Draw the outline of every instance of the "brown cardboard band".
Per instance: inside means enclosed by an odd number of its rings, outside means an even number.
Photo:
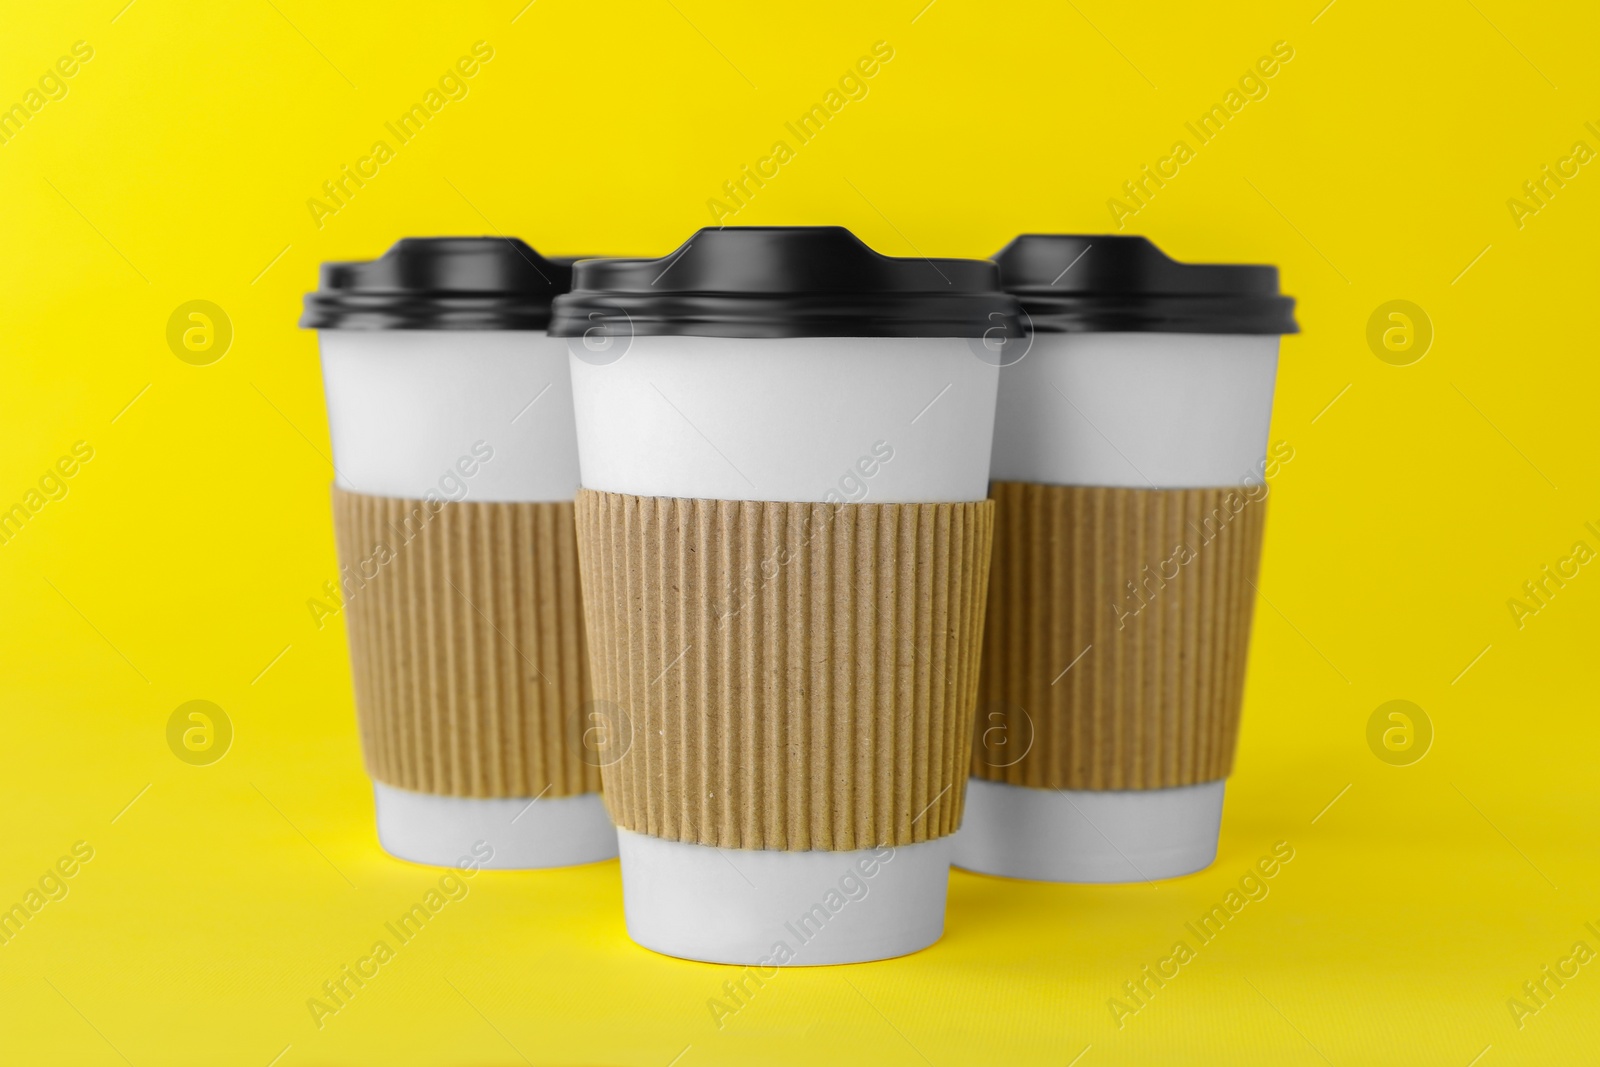
[[[570,796],[600,789],[597,757],[582,746],[590,693],[572,503],[438,503],[351,493],[334,488],[333,506],[360,729],[368,772],[378,781],[412,790],[457,797]]]
[[[577,519],[596,693],[616,708],[617,746],[603,759],[606,802],[617,826],[656,837],[728,848],[837,851],[924,841],[952,833],[959,825],[968,766],[991,537],[992,502],[835,505],[642,497],[582,490],[577,500]]]
[[[1265,510],[1265,487],[1150,490],[997,482],[992,485],[996,533],[973,762],[975,776],[1020,786],[1082,790],[1147,789],[1222,779],[1232,771]]]

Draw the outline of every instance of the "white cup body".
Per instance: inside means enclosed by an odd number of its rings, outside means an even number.
[[[756,339],[677,336],[635,336],[622,358],[600,366],[573,355],[571,369],[583,486],[593,490],[647,496],[734,500],[882,503],[971,501],[986,499],[998,370],[976,357],[961,338],[853,338],[819,337]]]
[[[546,502],[574,499],[579,476],[566,343],[541,331],[324,330],[320,340],[337,484],[347,491],[420,500],[430,493],[447,500]]]
[[[1052,484],[1167,489],[1236,485],[1252,475],[1259,481],[1266,457],[1279,345],[1278,336],[1141,333],[1037,333],[1026,357],[1000,371],[991,477],[995,480]]]
[[[955,836],[954,864],[964,869],[1018,879],[1074,883],[1132,883],[1175,877],[1203,869],[1215,861],[1226,780],[1161,789],[1104,791],[1036,789],[972,778],[968,784],[964,825]]]
[[[579,475],[566,344],[542,331],[321,330],[319,334],[337,485],[346,491],[378,496],[458,502],[554,502],[574,499]],[[616,855],[616,836],[597,794],[535,801],[532,797],[476,798],[425,794],[374,783],[379,842],[392,855],[416,862],[450,866],[475,843],[483,840],[496,850],[490,865],[505,868],[539,868],[602,860]]]
[[[864,962],[901,956],[929,946],[942,936],[953,836],[903,846],[847,851],[785,851],[723,849],[662,839],[618,829],[627,931],[636,943],[665,954],[698,961],[756,966],[809,966]]]
[[[380,844],[391,855],[414,862],[442,866],[455,865],[463,855],[474,855],[485,869],[535,869],[570,866],[611,859],[617,855],[617,834],[599,794],[590,793],[561,797],[462,797],[427,794],[374,782],[376,822]]]
[[[1212,335],[1153,333],[1040,333],[1024,359],[1001,370],[991,474],[996,481],[1150,489],[1198,488],[1261,483],[1264,478],[1279,346],[1277,335]],[[973,778],[969,783],[963,829],[957,836],[955,865],[982,873],[1036,880],[1085,883],[1139,881],[1193,873],[1215,860],[1225,782],[1146,790],[1096,791],[1039,790]]]
[[[633,338],[622,359],[599,365],[574,353],[571,366],[583,486],[594,490],[637,495],[704,499],[850,503],[962,502],[986,499],[998,372],[960,338],[731,338],[648,336]],[[881,849],[851,852],[718,849],[619,830],[627,926],[635,942],[670,956],[759,967],[771,964],[779,941],[794,951],[782,965],[819,965],[884,959],[922,949],[941,937],[953,836],[895,848],[854,900],[840,888],[840,880]]]

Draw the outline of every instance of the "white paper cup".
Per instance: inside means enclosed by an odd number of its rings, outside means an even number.
[[[1219,270],[1175,264],[1140,238],[1072,237],[1057,250],[1048,238],[1021,238],[999,256],[1008,289],[1018,293],[1038,328],[1025,359],[1001,368],[991,473],[993,481],[1145,489],[1180,489],[1263,485],[1281,332],[1294,332],[1289,301],[1276,295],[1276,273],[1269,268],[1219,268],[1248,272],[1240,284],[1258,289],[1259,298],[1212,288],[1194,272]],[[966,818],[956,843],[955,865],[982,873],[1034,880],[1089,883],[1145,881],[1193,873],[1215,859],[1224,794],[1224,780],[1151,789],[1095,790],[1033,788],[974,777],[969,783]],[[1008,272],[1005,257],[1015,249],[1024,255]],[[1057,296],[1046,283],[1068,279]],[[1228,326],[1260,332],[1215,332]]]
[[[974,340],[965,336],[831,336],[825,326],[808,336],[707,336],[677,324],[668,332],[622,296],[598,337],[571,325],[572,376],[583,486],[599,492],[708,500],[893,504],[982,501],[986,496],[998,368],[974,355]],[[923,949],[941,937],[953,835],[877,849],[795,851],[728,848],[641,833],[619,828],[626,918],[629,937],[646,948],[689,959],[756,966],[837,964],[888,958]],[[804,270],[754,254],[748,274],[764,279],[774,301],[802,299],[775,280]],[[740,254],[726,243],[761,239],[702,231],[679,256]],[[739,331],[740,294],[717,293],[723,333]],[[664,286],[694,286],[695,271],[714,269],[685,258],[664,275]],[[585,297],[583,264],[573,296],[557,302],[557,334],[567,300]],[[576,323],[596,302],[592,297],[570,316]],[[685,314],[676,304],[660,315]]]
[[[579,479],[566,343],[545,333],[551,292],[529,291],[528,269],[564,292],[571,268],[542,258],[520,242],[484,238],[406,239],[375,263],[325,267],[323,291],[307,298],[307,325],[317,325],[337,487],[347,492],[436,503],[572,501]],[[445,867],[472,853],[488,868],[541,868],[599,861],[616,856],[616,837],[599,795],[478,797],[434,794],[374,781],[379,842],[392,856]]]
[[[985,497],[997,370],[974,358],[963,338],[741,338],[653,336],[634,338],[626,359],[600,367],[573,356],[571,366],[584,487],[609,492],[706,499],[900,503],[978,500]],[[898,847],[864,897],[827,914],[840,918],[815,934],[798,919],[826,902],[827,891],[873,851],[832,852],[723,849],[620,831],[626,920],[633,941],[669,955],[718,963],[761,964],[781,942],[793,948],[792,965],[851,963],[903,955],[928,946],[941,937],[952,836]],[[760,374],[748,373],[751,359],[761,360]]]

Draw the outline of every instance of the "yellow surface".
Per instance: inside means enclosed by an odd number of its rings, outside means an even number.
[[[24,96],[80,40],[94,53],[0,150],[4,206],[0,505],[10,507],[81,440],[94,452],[0,551],[4,717],[0,899],[16,901],[81,840],[92,857],[0,952],[0,1062],[80,1064],[456,1064],[973,1063],[1547,1064],[1593,1062],[1600,1014],[1600,963],[1568,963],[1575,941],[1600,950],[1594,564],[1519,619],[1507,603],[1581,541],[1600,549],[1593,339],[1600,166],[1590,160],[1534,213],[1507,204],[1581,142],[1600,151],[1596,11],[1583,3],[1136,4],[843,3],[752,7],[699,0],[334,5],[293,0],[9,4],[0,43],[0,103]],[[1184,138],[1194,156],[1124,224],[1182,258],[1278,262],[1306,332],[1285,342],[1273,436],[1295,450],[1275,480],[1240,753],[1214,868],[1154,887],[1070,888],[953,875],[946,938],[916,957],[858,968],[785,971],[718,1028],[707,1005],[735,971],[654,956],[625,940],[615,864],[558,873],[485,873],[319,1030],[305,1003],[439,877],[378,850],[356,741],[342,621],[318,630],[306,605],[335,574],[325,420],[313,337],[293,326],[319,260],[376,255],[401,234],[515,232],[549,253],[665,253],[712,216],[707,205],[880,40],[894,57],[730,222],[846,224],[888,254],[986,255],[1021,230],[1100,231],[1113,224],[1107,201]],[[1109,1003],[1279,840],[1295,850],[1270,887],[1120,1028]],[[494,51],[454,100],[319,229],[306,203],[480,40]],[[168,718],[191,699],[220,705],[235,733],[220,763],[187,766],[167,747]],[[166,343],[171,313],[190,300],[213,301],[232,321],[231,349],[210,366],[180,361]],[[1396,698],[1423,708],[1435,735],[1422,761],[1394,767],[1368,749],[1368,718]],[[1368,318],[1391,299],[1420,305],[1435,329],[1424,359],[1397,367],[1368,348]],[[1294,54],[1208,145],[1185,130],[1281,40]],[[1519,1022],[1507,1004],[1547,965],[1578,973]]]

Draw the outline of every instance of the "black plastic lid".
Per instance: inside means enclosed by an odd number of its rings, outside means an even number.
[[[572,293],[557,299],[550,334],[575,337],[597,327],[629,335],[686,335],[764,338],[816,336],[921,337],[977,337],[999,329],[1020,336],[1019,304],[999,288],[999,275],[994,263],[978,260],[897,258],[880,255],[843,227],[734,227],[702,229],[676,252],[660,259],[598,259],[577,262]]]
[[[552,299],[571,288],[572,260],[545,259],[520,239],[496,237],[402,238],[377,260],[323,263],[319,291],[305,295],[305,311],[298,324],[303,328],[373,330],[543,330],[549,325]]]
[[[1162,332],[1219,334],[1291,334],[1300,332],[1293,316],[1294,299],[1280,294],[1277,268],[1269,265],[1184,264],[1174,261],[1143,236],[1027,234],[1017,237],[995,256],[1004,288],[1019,297],[1037,332]]]

